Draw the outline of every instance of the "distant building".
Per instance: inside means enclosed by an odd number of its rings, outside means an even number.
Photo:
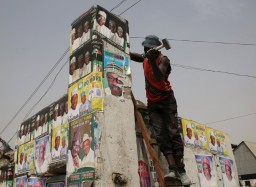
[[[244,141],[242,141],[233,151],[235,158],[237,166],[237,169],[240,181],[242,186],[252,186],[252,187],[256,186],[256,143],[252,142]]]

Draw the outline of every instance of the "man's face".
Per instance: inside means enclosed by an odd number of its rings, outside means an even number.
[[[105,25],[106,19],[106,18],[101,15],[100,14],[97,20],[98,24],[101,26]]]
[[[55,109],[54,112],[54,119],[56,122],[58,115],[58,109]]]
[[[187,135],[190,140],[192,136],[192,130],[189,128],[187,128]]]
[[[33,186],[34,187],[42,187],[42,182],[39,180],[37,180]]]
[[[217,144],[219,148],[220,146],[220,142],[217,138]]]
[[[205,164],[204,162],[203,167],[203,171],[204,175],[208,181],[209,180],[211,179],[211,169],[208,164]]]
[[[109,24],[109,28],[112,33],[115,33],[116,31],[116,26],[114,22],[112,21],[110,21]]]
[[[75,110],[77,105],[78,99],[78,94],[76,94],[72,96],[71,99],[71,107],[74,111]]]
[[[24,180],[22,178],[19,183],[18,187],[24,187]]]
[[[44,160],[45,152],[45,145],[46,147],[45,142],[42,141],[40,144],[39,151],[39,158],[42,160]]]
[[[79,57],[78,62],[78,66],[80,69],[83,68],[84,62],[84,58],[83,57]]]
[[[123,36],[123,29],[120,27],[118,27],[117,33],[120,38],[124,37]]]
[[[86,34],[89,30],[89,28],[90,26],[88,21],[86,21],[84,25],[84,31]]]
[[[82,37],[83,31],[82,25],[81,24],[78,28],[78,33],[77,33],[79,38]]]
[[[86,100],[86,95],[85,94],[81,96],[81,102],[84,104]]]
[[[120,85],[123,85],[123,83],[120,79],[119,81],[119,76],[117,74],[110,72],[108,72],[107,75],[108,84],[111,91],[111,94],[117,96],[121,96],[122,94],[122,87],[121,89]]]
[[[214,146],[215,144],[215,137],[213,136],[211,136],[211,142]]]
[[[75,62],[73,62],[70,66],[70,73],[72,76],[75,70],[76,66]]]
[[[66,139],[64,139],[66,138],[62,139],[62,147],[65,147],[66,145]]]
[[[88,65],[90,61],[90,57],[89,53],[86,53],[85,56],[85,64]]]
[[[232,171],[230,167],[226,165],[225,166],[226,175],[229,181],[230,180],[231,182],[232,178]]]
[[[60,143],[60,136],[57,136],[55,139],[55,149],[58,150]]]
[[[88,139],[84,141],[82,147],[84,151],[85,155],[87,155],[89,153],[90,149],[90,139],[89,141]]]

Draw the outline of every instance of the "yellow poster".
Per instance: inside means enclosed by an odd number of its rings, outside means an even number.
[[[223,155],[227,156],[229,155],[228,146],[227,146],[228,144],[227,139],[225,133],[216,130],[216,138],[217,148],[217,152],[219,155]]]

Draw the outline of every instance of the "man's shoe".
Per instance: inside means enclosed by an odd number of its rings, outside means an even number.
[[[187,175],[186,173],[177,173],[179,181],[180,180],[183,186],[184,185],[191,185],[192,183],[190,179]]]
[[[166,180],[169,180],[178,179],[178,178],[175,171],[170,171],[169,173],[164,176],[165,181]]]

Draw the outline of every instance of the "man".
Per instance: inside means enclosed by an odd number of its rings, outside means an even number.
[[[121,26],[120,26],[118,26],[117,31],[116,43],[123,47],[124,45],[123,29]]]
[[[74,119],[79,117],[79,107],[77,106],[78,102],[78,90],[76,86],[72,91],[71,95],[71,99],[70,101],[71,103],[71,107],[68,113],[68,120],[70,121]]]
[[[60,157],[65,157],[67,153],[67,149],[66,138],[64,135],[62,138],[62,146],[60,152]]]
[[[78,72],[76,68],[76,58],[74,55],[70,61],[69,77],[69,84],[70,84],[76,81],[79,77]]]
[[[72,142],[71,147],[71,151],[68,151],[68,158],[67,171],[68,173],[72,173],[80,167],[81,161],[78,155],[78,154],[80,150],[80,145],[79,140],[75,139]]]
[[[91,111],[92,113],[92,107],[90,101],[87,100],[86,97],[85,91],[82,91],[81,96],[81,103],[79,108],[79,112],[80,116],[86,114],[90,113]]]
[[[83,43],[89,40],[90,38],[90,26],[89,21],[85,21],[84,26],[84,28],[82,38],[82,43]]]
[[[110,33],[109,28],[105,26],[106,21],[107,17],[106,13],[104,11],[100,10],[100,12],[99,10],[96,16],[96,18],[94,22],[94,29],[106,37],[109,38]]]
[[[33,187],[43,187],[43,183],[42,180],[37,179],[34,183]]]
[[[216,153],[217,153],[217,146],[215,140],[214,132],[212,130],[210,133],[210,137],[209,148],[211,152]]]
[[[36,138],[41,135],[42,131],[42,129],[40,125],[40,115],[38,114],[36,119],[35,126],[35,138]]]
[[[227,186],[228,187],[235,187],[237,186],[236,181],[232,174],[232,166],[230,160],[226,159],[228,160],[225,160],[225,175],[223,175],[223,182],[225,187]]]
[[[211,166],[210,162],[207,156],[203,157],[202,160],[203,174],[201,174],[203,175],[199,174],[200,178],[199,176],[200,183],[202,187],[217,187],[216,180],[214,176],[212,175]]]
[[[84,59],[84,55],[82,54],[80,54],[78,58],[78,69],[77,69],[79,77],[80,78],[84,77],[86,74],[86,67]]]
[[[42,133],[44,133],[48,132],[48,113],[46,112],[44,116],[44,121],[42,129]]]
[[[91,73],[91,68],[92,70],[90,58],[90,53],[91,52],[87,51],[85,53],[85,70],[84,75],[86,75],[90,73]]]
[[[202,142],[199,138],[198,133],[195,131],[194,133],[195,139],[194,143],[196,148],[202,148]]]
[[[46,140],[44,139],[42,139],[40,143],[39,149],[39,153],[37,159],[36,166],[36,170],[37,168],[38,173],[43,173],[47,171],[48,167],[48,163],[45,157],[46,151]]]
[[[117,31],[116,26],[116,22],[113,20],[109,20],[109,24],[110,34],[109,39],[110,39],[115,42],[116,42],[117,33],[115,32]]]
[[[24,156],[24,149],[22,149],[20,154],[20,158],[18,166],[18,171],[22,171],[24,168],[25,161]]]
[[[69,122],[68,121],[68,101],[66,101],[64,105],[64,113],[62,117],[62,124]]]
[[[144,47],[145,56],[140,54],[134,53],[130,53],[131,60],[139,62],[143,62],[145,80],[146,84],[146,92],[149,116],[152,123],[153,128],[158,145],[161,151],[164,155],[168,163],[169,167],[169,173],[164,176],[166,180],[174,178],[179,179],[183,185],[187,185],[191,184],[191,180],[189,178],[186,174],[184,162],[183,163],[184,150],[183,141],[182,141],[178,127],[177,110],[177,105],[173,90],[168,78],[171,72],[171,68],[170,61],[167,56],[162,55],[160,51],[153,50],[152,48],[159,46],[162,44],[157,36],[153,35],[149,35],[142,43]]]
[[[53,150],[52,151],[52,157],[53,159],[57,159],[60,158],[60,149],[61,151],[60,142],[60,131],[58,130],[55,135],[55,145]]]
[[[57,103],[54,108],[53,114],[52,127],[53,129],[59,126],[60,126],[62,121],[61,120],[61,116],[59,116],[59,104]]]
[[[89,134],[84,134],[83,139],[82,145],[81,146],[84,152],[84,158],[82,160],[81,164],[82,166],[86,165],[87,166],[94,167],[94,161],[95,163],[94,156],[94,152],[91,148],[91,144],[92,138],[87,135]]]
[[[191,124],[187,124],[186,126],[187,126],[186,130],[187,132],[185,138],[184,136],[184,141],[186,145],[194,145],[195,139],[195,137],[192,137],[192,131]]]

